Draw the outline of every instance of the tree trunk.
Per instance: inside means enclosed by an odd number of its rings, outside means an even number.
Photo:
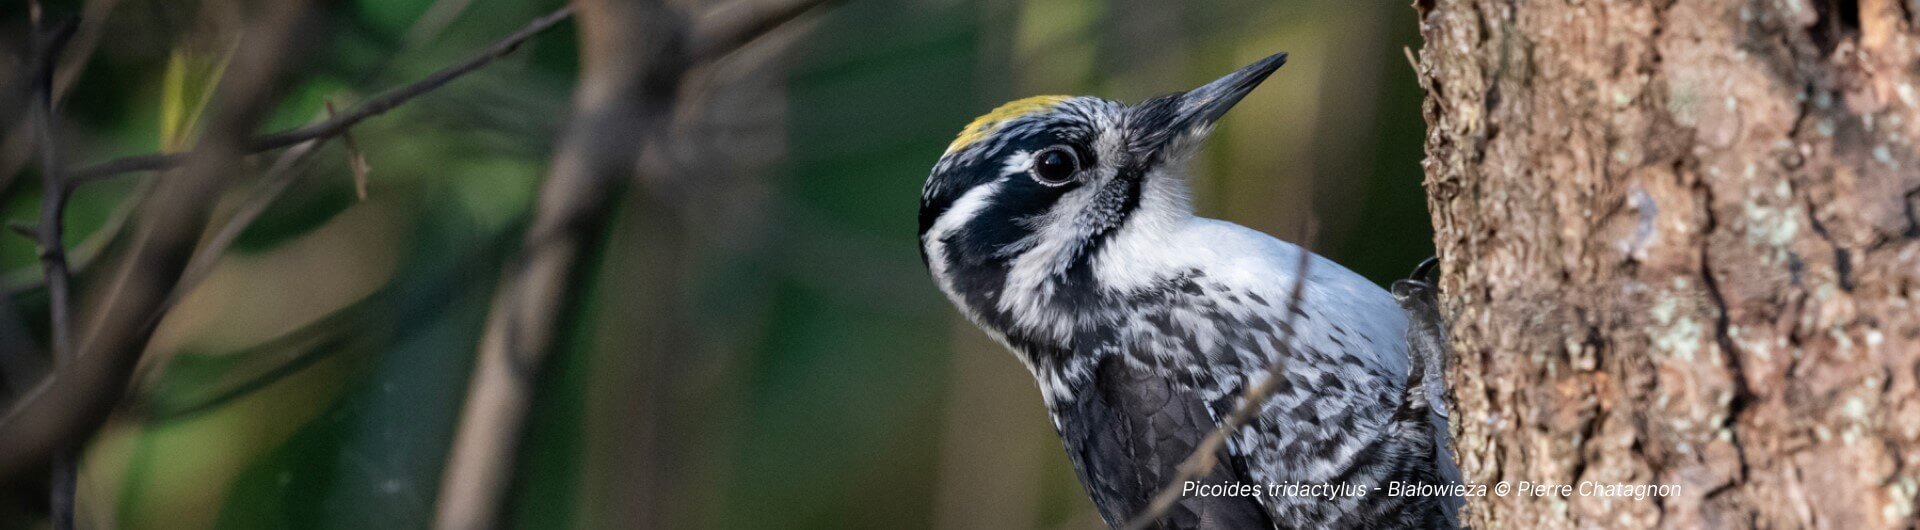
[[[1654,527],[1871,528],[1912,527],[1920,460],[1920,311],[1920,233],[1911,202],[1920,181],[1920,93],[1916,93],[1920,8],[1897,0],[1686,0],[1646,1],[1419,0],[1424,39],[1418,66],[1428,97],[1427,182],[1455,355],[1449,374],[1458,457],[1471,484],[1675,484],[1675,496],[1643,499],[1517,492],[1470,499],[1467,521],[1479,528]]]

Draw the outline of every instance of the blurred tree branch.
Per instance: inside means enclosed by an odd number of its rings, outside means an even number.
[[[57,106],[64,102],[66,96],[84,71],[86,66],[104,33],[106,23],[110,14],[119,5],[119,0],[87,0],[83,5],[78,29],[72,41],[72,53],[65,54],[54,72],[52,91],[53,102]]]
[[[307,161],[317,154],[327,138],[322,137],[299,144],[282,153],[268,170],[254,193],[248,196],[192,256],[181,274],[179,283],[159,311],[164,312],[172,308],[179,300],[210,275],[220,258],[261,215],[305,173]]]
[[[733,0],[709,9],[692,22],[694,26],[688,38],[687,52],[696,63],[714,60],[726,55],[823,5],[835,3],[831,0]]]
[[[104,227],[92,233],[87,240],[75,245],[68,253],[69,265],[74,275],[83,275],[100,250],[114,240],[125,226],[130,208],[120,208]],[[393,55],[398,56],[416,48],[445,28],[440,25],[450,22],[439,18],[451,18],[457,16],[459,10],[464,9],[466,0],[439,0],[409,32],[409,43]],[[531,22],[527,28],[510,35],[488,49],[489,53],[480,54],[473,59],[444,69],[440,72],[464,68],[473,65],[475,61],[489,62],[502,56],[495,56],[491,52],[506,47],[510,52],[523,42],[549,29],[567,17],[558,13],[568,9],[560,9],[547,17],[558,17],[548,20],[544,17]],[[74,50],[63,55],[89,54],[98,35],[90,35],[89,31],[100,32],[99,23],[119,0],[90,0],[85,9],[86,13],[74,38]],[[46,287],[44,276],[10,275],[0,278],[0,296],[17,297]],[[57,107],[69,85],[64,84],[69,78],[76,77],[85,60],[68,60],[63,62],[55,77],[54,103]],[[82,169],[88,171],[107,169],[110,165],[140,161],[153,162],[162,158],[163,154],[126,157]],[[109,173],[83,174],[81,183],[107,179],[130,171]],[[30,85],[23,84],[16,88],[12,83],[12,78],[7,78],[4,84],[0,84],[0,94],[12,94],[15,89],[25,91]],[[6,160],[0,160],[0,190],[6,189],[9,167]],[[325,115],[326,119],[316,119],[304,127],[317,127],[338,116],[329,113]],[[292,144],[290,150],[298,150],[312,142],[326,140],[330,137],[319,137],[307,142]],[[22,104],[0,108],[0,123],[7,123],[6,113]],[[37,377],[39,370],[16,371],[7,374],[10,378],[23,374]],[[31,94],[21,93],[7,101],[28,102]],[[407,87],[408,89],[435,79],[431,76]],[[272,197],[256,197],[257,200],[271,200],[284,192],[284,188]],[[233,228],[244,231],[249,221]],[[194,281],[188,281],[182,290],[190,289]],[[377,72],[386,69],[385,63],[373,70]],[[438,83],[442,85],[450,83],[450,78]],[[376,73],[368,73],[367,78],[376,77]],[[436,13],[452,8],[457,11]],[[0,153],[0,158],[4,158],[6,153]],[[7,147],[0,147],[1,152]],[[17,76],[23,79],[27,76]]]
[[[221,80],[204,140],[183,162],[180,174],[159,184],[141,206],[135,235],[108,278],[107,293],[92,313],[88,332],[70,362],[58,364],[53,373],[0,417],[0,483],[42,462],[53,452],[77,450],[106,417],[125,390],[127,380],[160,317],[158,311],[173,288],[205,226],[215,199],[239,164],[246,136],[271,107],[271,89],[292,49],[307,12],[305,1],[270,2],[253,27],[248,44],[237,53],[230,74]]]
[[[435,526],[444,529],[492,528],[514,465],[514,453],[539,370],[548,352],[580,258],[598,238],[617,187],[629,178],[637,162],[637,143],[646,122],[659,119],[660,108],[672,101],[677,67],[659,64],[681,55],[682,37],[668,10],[656,3],[579,0],[582,69],[571,118],[541,189],[534,221],[524,236],[523,248],[508,266],[482,336],[477,365],[442,479]]]
[[[0,190],[8,189],[23,167],[32,157],[27,153],[37,139],[31,134],[18,134],[30,131],[31,124],[19,122],[22,114],[31,102],[35,67],[29,64],[12,82],[17,83],[0,90],[0,97],[6,97],[9,104],[0,108],[0,130],[8,133],[0,141]],[[82,14],[67,44],[72,50],[62,50],[62,59],[51,64],[52,76],[50,95],[53,106],[59,107],[85,68],[104,31],[105,22],[118,4],[118,0],[87,0],[82,7]]]
[[[71,19],[52,24],[46,23],[35,3],[35,28],[27,63],[15,80],[19,84],[7,90],[17,104],[10,104],[0,123],[11,124],[22,110],[30,115],[30,125],[40,148],[43,179],[48,190],[61,189],[57,154],[52,143],[54,97],[51,93],[60,53],[79,25]],[[37,227],[13,227],[23,236],[34,240],[38,246],[51,301],[50,315],[54,329],[52,336],[58,360],[70,355],[67,306],[70,276],[66,271],[64,249],[59,243],[61,236],[60,213],[64,206],[64,194],[43,193],[41,224]],[[18,392],[24,388],[30,377],[38,377],[40,364],[32,360],[40,354],[25,336],[12,336],[0,342],[0,370],[6,370],[8,392]],[[16,315],[9,309],[0,313],[9,320],[0,325],[17,327]]]
[[[78,27],[76,21],[70,19],[54,23],[41,22],[35,45],[36,49],[32,79],[31,123],[37,137],[43,186],[39,222],[34,231],[49,295],[50,338],[56,367],[70,360],[72,353],[70,308],[71,280],[67,265],[63,240],[65,207],[71,190],[62,175],[54,130],[55,124],[54,79],[61,52]]]
[[[466,61],[441,70],[417,82],[381,94],[334,118],[257,138],[247,135],[270,105],[268,88],[289,44],[284,38],[247,50],[248,71],[223,80],[217,103],[228,109],[209,125],[207,139],[192,151],[121,158],[64,175],[52,171],[60,186],[50,186],[43,211],[57,218],[73,185],[130,171],[186,168],[159,186],[142,207],[133,246],[116,272],[94,329],[77,357],[85,365],[56,371],[20,397],[0,420],[0,477],[7,478],[44,459],[50,451],[80,444],[117,402],[149,334],[180,293],[204,277],[213,259],[297,177],[296,167],[325,140],[344,133],[355,124],[395,108],[493,62],[573,15],[570,7],[543,16]],[[229,172],[248,153],[293,146],[269,172],[268,181],[198,253],[193,251],[211,213],[211,207]],[[277,37],[293,28],[304,8],[277,6],[256,32]],[[58,237],[59,224],[43,219],[36,233],[42,241]],[[65,290],[60,275],[49,275],[47,286],[53,297]]]
[[[35,230],[38,257],[41,262],[49,296],[49,341],[52,345],[54,370],[58,371],[70,365],[74,354],[72,343],[71,282],[64,242],[64,214],[70,190],[62,175],[54,128],[56,122],[55,71],[60,63],[60,55],[79,25],[72,19],[49,23],[36,2],[34,11],[36,31],[32,75],[31,127],[36,131],[43,187],[39,223]],[[77,450],[68,446],[56,452],[49,488],[49,508],[53,529],[62,530],[72,529]]]
[[[364,120],[386,113],[418,97],[434,91],[515,51],[526,42],[573,16],[572,7],[563,7],[531,22],[526,26],[463,62],[447,67],[413,83],[379,94],[328,120],[266,135],[249,138],[241,143],[243,153],[248,154],[294,146],[311,140],[329,138],[341,134]],[[89,182],[131,172],[172,169],[184,165],[193,154],[189,153],[158,153],[124,157],[75,170],[71,177],[77,183]]]
[[[478,361],[442,482],[435,526],[444,529],[481,529],[493,527],[515,465],[515,455],[539,375],[566,321],[578,270],[605,231],[608,214],[623,185],[632,180],[647,140],[669,125],[683,77],[693,66],[722,57],[826,2],[822,0],[738,0],[689,19],[657,2],[576,0],[580,12],[582,71],[574,96],[574,110],[541,190],[533,225],[527,230],[520,254],[509,263],[482,336]]]

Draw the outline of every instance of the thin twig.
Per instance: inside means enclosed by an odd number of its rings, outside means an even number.
[[[1238,430],[1259,413],[1263,405],[1277,387],[1294,340],[1292,333],[1294,319],[1301,311],[1289,310],[1278,328],[1283,335],[1281,354],[1270,363],[1262,380],[1244,390],[1238,407],[1208,435],[1176,469],[1175,474],[1155,496],[1147,509],[1137,515],[1123,527],[1127,530],[1143,530],[1157,523],[1181,498],[1184,484],[1210,472],[1216,464],[1216,456],[1228,437]],[[1312,253],[1303,248],[1296,268],[1297,274],[1291,287],[1288,307],[1297,307],[1302,301],[1311,261]]]
[[[816,9],[824,9],[836,2],[819,0],[733,0],[725,4],[709,9],[696,20],[689,36],[688,53],[694,63],[709,61],[731,53]]]
[[[73,362],[71,282],[64,246],[64,213],[71,193],[63,177],[54,131],[55,115],[54,79],[61,52],[79,25],[72,18],[49,26],[40,11],[35,8],[37,33],[33,79],[32,126],[36,132],[43,186],[39,223],[37,227],[38,255],[42,265],[49,295],[49,332],[55,371],[66,369]],[[69,446],[54,453],[48,493],[49,517],[54,530],[72,530],[77,471],[77,451]]]
[[[163,180],[143,202],[135,234],[109,274],[102,291],[109,294],[89,313],[87,332],[78,339],[74,360],[56,371],[0,417],[0,484],[62,451],[78,452],[123,396],[129,378],[162,315],[155,311],[176,284],[194,244],[203,232],[213,203],[243,154],[239,146],[270,108],[270,94],[308,12],[306,2],[284,0],[268,3],[246,46],[236,55],[230,74],[221,79],[204,138],[178,176]]]
[[[125,201],[109,218],[100,230],[96,230],[85,240],[73,247],[68,253],[72,275],[83,276],[92,259],[108,244],[115,240],[126,225],[134,201]],[[94,23],[104,19],[119,0],[89,0],[80,30],[76,34],[73,49],[83,52],[92,49],[88,44],[89,31],[98,29]],[[44,288],[44,279],[38,275],[19,274],[0,276],[0,296],[18,296],[26,292]],[[69,78],[75,78],[86,62],[69,60],[56,75],[54,96],[56,107],[60,104],[61,98],[65,93]],[[416,40],[410,37],[406,45],[391,55],[400,56],[416,48],[444,28],[422,33],[417,23],[415,28],[409,31],[409,35],[419,34],[424,40]],[[370,79],[376,78],[392,64],[390,60],[376,67],[363,77]],[[6,168],[0,164],[0,191],[6,188],[4,181]],[[442,0],[435,8],[442,4],[464,2],[468,0]],[[315,120],[307,125],[317,125],[321,121]],[[135,192],[133,196],[141,196],[142,192]],[[5,88],[0,88],[0,93],[4,93]],[[23,270],[16,273],[32,272]]]
[[[115,242],[122,239],[140,197],[144,196],[151,187],[152,180],[140,182],[127,196],[135,199],[118,203],[100,227],[90,232],[84,239],[68,248],[66,252],[70,273],[73,277],[84,277],[88,271]],[[18,297],[46,289],[45,277],[34,270],[22,269],[0,276],[0,296]],[[8,226],[21,232],[27,239],[38,241],[32,225],[16,224]]]
[[[288,147],[311,140],[335,136],[363,121],[390,111],[418,97],[434,91],[515,51],[528,41],[571,17],[573,13],[572,7],[563,7],[531,22],[526,26],[463,62],[440,70],[414,83],[390,90],[363,102],[330,120],[252,138],[243,143],[244,153],[254,153]],[[75,170],[71,177],[77,183],[91,182],[130,172],[171,169],[180,166],[190,157],[192,153],[157,153],[124,157]]]
[[[20,114],[31,99],[31,64],[18,77],[17,87],[0,88],[0,93],[9,100],[0,105],[0,190],[8,190],[22,168],[35,158],[28,153],[31,149],[29,122],[19,120]],[[62,105],[74,83],[82,74],[98,43],[106,22],[119,0],[87,0],[83,6],[77,30],[62,52],[63,60],[55,64],[51,96],[56,109]]]
[[[319,152],[326,138],[320,138],[297,145],[283,153],[268,171],[254,194],[248,197],[207,241],[190,258],[175,289],[159,310],[165,312],[210,275],[220,259],[245,230],[303,175],[306,162]]]
[[[59,62],[60,52],[78,25],[70,19],[42,29],[35,61],[32,120],[37,137],[43,188],[39,221],[35,231],[49,296],[50,340],[56,367],[69,362],[73,354],[71,320],[71,281],[64,246],[64,212],[71,192],[63,176],[53,130],[55,118],[53,91],[54,72]]]

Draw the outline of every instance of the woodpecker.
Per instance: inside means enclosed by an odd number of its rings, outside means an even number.
[[[1395,295],[1330,260],[1252,229],[1194,214],[1186,166],[1220,117],[1286,62],[1281,52],[1192,90],[1131,105],[1094,97],[1037,96],[1008,103],[967,124],[934,166],[922,192],[918,229],[923,261],[940,289],[966,317],[1013,352],[1032,374],[1080,480],[1107,524],[1120,526],[1140,515],[1190,454],[1240,403],[1244,390],[1274,376],[1271,394],[1245,426],[1229,434],[1203,484],[1322,486],[1309,495],[1185,496],[1154,525],[1164,528],[1347,528],[1451,526],[1456,497],[1386,495],[1390,483],[1437,485],[1459,480],[1448,453],[1436,374],[1439,359],[1410,360],[1409,354],[1440,356],[1437,324],[1411,327]],[[1432,314],[1431,288],[1417,281],[1404,287],[1400,303]]]

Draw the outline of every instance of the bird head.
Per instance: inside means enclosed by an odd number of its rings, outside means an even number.
[[[1070,326],[1047,309],[1095,293],[1100,283],[1093,262],[1118,233],[1167,229],[1193,214],[1184,167],[1219,118],[1284,63],[1287,55],[1280,52],[1197,88],[1131,105],[1093,97],[1037,96],[1008,103],[968,123],[935,165],[923,189],[919,222],[922,257],[942,289],[975,320],[1004,332],[1021,326],[1058,339]]]

